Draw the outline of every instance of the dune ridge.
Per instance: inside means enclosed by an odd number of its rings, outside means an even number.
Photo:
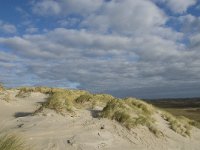
[[[131,149],[154,150],[167,149],[174,150],[190,149],[199,150],[200,130],[196,127],[200,127],[192,120],[182,117],[178,118],[139,99],[131,98],[120,99],[107,94],[92,94],[87,91],[77,90],[70,90],[57,88],[41,87],[21,87],[23,88],[9,89],[2,88],[0,92],[0,120],[1,118],[0,127],[1,131],[0,136],[13,133],[23,137],[25,143],[35,150],[43,150],[47,149],[58,150],[66,149],[73,150],[79,149],[88,150],[100,149],[111,150]]]

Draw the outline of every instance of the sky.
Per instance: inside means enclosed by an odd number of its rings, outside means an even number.
[[[45,86],[71,88],[88,90],[95,93],[107,93],[122,97],[155,98],[178,97],[196,97],[200,96],[200,0],[28,0],[0,0],[0,80],[6,87],[31,86]]]

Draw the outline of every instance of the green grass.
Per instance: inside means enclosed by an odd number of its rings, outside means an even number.
[[[24,142],[17,136],[15,135],[4,135],[6,136],[1,136],[0,139],[0,150],[25,150]]]

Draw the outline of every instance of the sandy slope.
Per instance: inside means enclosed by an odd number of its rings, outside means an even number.
[[[33,116],[29,114],[35,111],[40,106],[39,103],[45,101],[46,95],[39,93],[31,93],[30,97],[24,98],[14,98],[18,90],[6,91],[11,94],[12,101],[6,102],[0,99],[0,130],[6,132],[17,133],[24,137],[27,143],[35,150],[94,150],[98,149],[109,150],[170,150],[200,150],[200,130],[195,128],[193,129],[191,137],[184,137],[169,129],[167,122],[161,118],[159,114],[155,114],[156,123],[159,129],[163,132],[165,136],[160,138],[155,137],[147,128],[141,126],[130,131],[118,124],[117,122],[106,119],[101,119],[95,118],[95,114],[100,108],[93,110],[77,110],[75,115],[62,116],[57,114],[51,110],[47,110],[43,113]]]

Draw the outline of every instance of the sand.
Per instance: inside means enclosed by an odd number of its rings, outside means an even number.
[[[18,92],[18,90],[7,90],[6,92],[11,95],[9,102],[4,101],[0,95],[0,131],[4,133],[12,133],[19,134],[25,141],[29,145],[31,149],[36,150],[104,150],[173,150],[200,150],[200,130],[196,128],[192,129],[191,137],[184,137],[176,133],[169,128],[168,122],[162,119],[159,113],[155,114],[156,124],[159,129],[164,133],[164,137],[157,137],[153,134],[144,126],[139,126],[135,129],[129,130],[123,127],[117,122],[106,119],[100,119],[95,117],[95,113],[103,108],[96,108],[93,110],[76,110],[76,115],[69,115],[63,116],[56,113],[52,110],[46,110],[43,112],[36,115],[30,115],[40,107],[40,103],[44,102],[48,96],[40,93],[33,93],[29,96],[24,98],[16,98],[15,96]]]

